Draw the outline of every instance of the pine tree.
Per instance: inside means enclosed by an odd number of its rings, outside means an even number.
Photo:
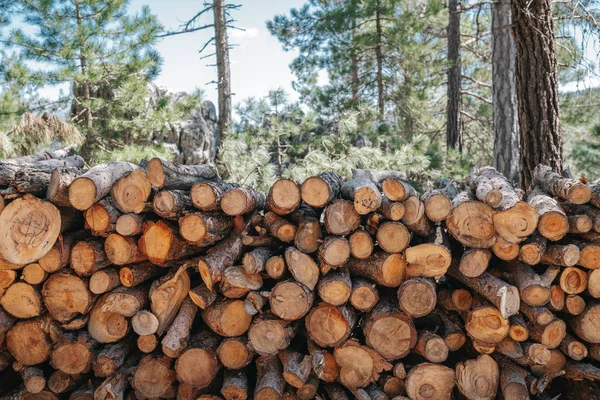
[[[12,15],[20,15],[33,29],[15,29],[7,39],[10,46],[21,54],[25,61],[24,65],[29,71],[31,78],[47,84],[70,83],[72,91],[60,100],[71,103],[71,118],[86,135],[87,148],[106,140],[129,140],[136,137],[137,132],[125,131],[127,123],[138,115],[135,105],[139,104],[149,93],[147,84],[160,70],[161,58],[152,46],[161,27],[156,17],[151,14],[148,7],[143,7],[138,14],[132,15],[128,13],[129,0],[15,0]]]

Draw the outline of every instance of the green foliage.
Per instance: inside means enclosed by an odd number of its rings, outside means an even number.
[[[174,155],[172,149],[161,145],[148,145],[130,144],[128,145],[124,145],[113,148],[109,151],[100,148],[95,150],[92,157],[93,161],[92,165],[112,161],[126,161],[136,163],[156,157],[162,158],[168,160],[172,160]]]
[[[130,140],[144,134],[138,125],[142,117],[140,111],[151,92],[147,84],[160,72],[161,57],[153,48],[157,34],[162,28],[155,16],[145,7],[135,15],[127,12],[129,0],[80,0],[67,2],[60,0],[17,0],[11,3],[12,15],[18,15],[31,29],[15,28],[7,34],[5,39],[12,51],[19,55],[21,62],[10,70],[14,81],[22,80],[29,84],[42,82],[46,85],[53,84],[69,83],[73,91],[59,99],[64,102],[71,102],[71,118],[86,135],[88,149],[98,146],[105,146],[113,140]]]

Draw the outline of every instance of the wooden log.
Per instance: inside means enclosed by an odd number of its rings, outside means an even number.
[[[257,354],[262,355],[274,355],[288,347],[292,338],[296,332],[296,325],[289,321],[282,320],[271,314],[262,314],[254,319],[248,331],[248,342]]]
[[[600,182],[596,182],[592,183],[588,183],[587,185],[590,189],[591,192],[590,203],[591,204],[598,208],[600,208]]]
[[[113,343],[118,341],[125,337],[129,329],[129,322],[125,317],[119,314],[111,312],[103,311],[103,307],[108,296],[106,293],[97,300],[90,313],[88,325],[88,332],[92,338],[101,343]]]
[[[454,266],[448,271],[449,275],[463,283],[477,292],[497,307],[503,319],[508,319],[509,317],[518,313],[520,305],[520,297],[518,288],[503,281],[487,272],[485,272],[477,278],[469,278],[465,276]]]
[[[149,311],[145,310],[140,310],[132,317],[131,322],[132,327],[135,333],[141,336],[146,335],[150,335],[155,334],[158,328],[159,322],[156,316]]]
[[[383,194],[391,200],[394,201],[404,201],[409,197],[418,195],[415,189],[409,184],[403,180],[407,177],[389,176],[378,175],[374,181],[378,182],[380,184]]]
[[[5,293],[0,299],[0,306],[8,313],[16,318],[25,319],[39,316],[42,312],[42,300],[37,289],[30,285],[24,282],[17,282],[6,289]]]
[[[565,336],[566,332],[566,325],[564,321],[556,318],[546,325],[541,325],[531,321],[528,324],[530,336],[532,339],[544,345],[549,349],[553,349],[558,347]]]
[[[154,197],[152,203],[152,208],[157,215],[162,218],[172,220],[176,220],[194,211],[188,192],[180,190],[160,190]]]
[[[581,380],[585,379],[594,381],[596,380],[600,380],[600,368],[597,367],[591,364],[583,363],[579,363],[568,361],[565,367],[565,378],[570,379],[577,380]]]
[[[119,342],[107,345],[102,349],[94,359],[92,363],[92,367],[94,371],[95,376],[100,377],[108,377],[114,375],[120,369],[133,347],[133,341],[125,339]]]
[[[58,339],[53,348],[50,359],[50,365],[54,368],[71,375],[82,374],[90,371],[93,359],[99,351],[99,345],[86,331],[80,331],[61,335]]]
[[[246,367],[252,360],[254,355],[254,351],[251,346],[250,346],[246,337],[241,336],[239,337],[232,337],[223,339],[217,350],[217,355],[219,360],[225,368],[232,370],[237,370]]]
[[[251,316],[245,313],[244,308],[244,302],[241,300],[220,300],[201,311],[202,318],[209,328],[219,335],[226,337],[235,337],[244,334],[250,326],[252,320]]]
[[[91,294],[85,281],[74,275],[66,273],[54,273],[45,281],[41,292],[45,307],[51,315],[53,319],[64,324],[81,315],[87,314],[94,303],[95,297]],[[66,302],[62,299],[70,299]]]
[[[325,382],[335,382],[339,375],[339,367],[332,353],[319,347],[313,342],[309,340],[308,343],[308,350],[311,357],[312,365],[312,369],[316,377]]]
[[[282,397],[284,391],[285,381],[283,378],[282,367],[280,362],[276,356],[262,356],[256,359],[257,378],[254,393],[254,399],[261,400],[278,399]]]
[[[449,351],[447,346],[442,338],[436,334],[432,332],[424,330],[418,332],[418,339],[414,348],[415,353],[419,354],[427,360],[434,363],[442,363],[447,359]]]
[[[348,240],[350,246],[351,256],[357,259],[366,259],[372,254],[374,247],[374,243],[372,238],[370,234],[363,229],[359,229],[354,232],[350,235]]]
[[[540,190],[536,188],[528,197],[527,203],[535,208],[539,216],[538,225],[537,227],[540,234],[551,241],[556,241],[565,236],[569,229],[569,224],[568,219],[563,209],[556,200],[546,195]]]
[[[299,389],[306,383],[310,375],[312,367],[312,359],[310,355],[304,355],[292,350],[287,349],[280,352],[278,356],[283,366],[283,377],[288,384]]]
[[[578,337],[587,342],[595,344],[600,343],[600,304],[592,303],[587,306],[585,311],[572,319],[570,326]]]
[[[427,277],[438,277],[444,275],[450,266],[451,261],[450,246],[447,235],[439,225],[427,239],[427,242],[412,246],[406,249],[405,254],[406,260],[408,264],[406,275],[409,277],[416,277],[420,276]]]
[[[449,351],[458,351],[466,342],[466,336],[462,328],[462,323],[455,319],[453,315],[447,315],[439,310],[435,310],[434,314],[439,320],[443,328],[443,333],[442,337]]]
[[[583,270],[573,267],[569,267],[564,269],[561,273],[560,280],[560,286],[563,291],[567,294],[578,294],[584,292],[587,288],[587,274]]]
[[[399,311],[398,307],[390,302],[384,301],[380,301],[366,316],[362,324],[366,342],[367,345],[375,350],[385,359],[389,361],[395,360],[406,356],[415,345],[417,338],[417,334],[411,318],[403,313]]]
[[[520,310],[527,319],[536,323],[540,325],[546,325],[554,320],[555,316],[551,311],[544,307],[539,306],[533,307],[523,303],[521,306]]]
[[[560,205],[564,210],[570,214],[578,214],[587,215],[592,221],[592,228],[595,233],[600,233],[600,209],[589,205],[576,205],[571,203],[565,202],[561,202]],[[590,234],[591,231],[583,235],[588,235],[593,239],[597,239],[594,233]]]
[[[265,264],[265,271],[268,276],[273,279],[281,279],[287,270],[285,261],[284,256],[277,255],[269,258]]]
[[[49,359],[53,343],[58,337],[60,333],[54,325],[41,318],[37,318],[24,321],[20,321],[7,330],[6,335],[6,347],[12,356],[21,364],[26,366],[30,366],[42,363]]]
[[[125,214],[121,214],[118,218],[115,225],[115,229],[117,233],[123,236],[135,236],[141,234],[143,231],[143,225],[147,217],[144,214],[128,213]]]
[[[424,399],[428,398],[445,399],[450,398],[453,389],[455,384],[454,370],[439,364],[423,363],[414,367],[408,372],[406,380],[406,393],[412,399]]]
[[[305,286],[310,290],[314,290],[319,278],[319,269],[317,265],[311,257],[301,252],[297,249],[293,247],[288,247],[285,252],[285,259],[288,269],[294,278]]]
[[[71,391],[76,388],[76,387],[79,382],[76,376],[72,376],[63,372],[59,370],[55,370],[49,377],[47,383],[48,389],[52,392],[56,394],[60,394],[66,392]],[[93,400],[93,389],[91,392],[91,397],[86,397]],[[68,399],[70,400],[78,394],[74,394]],[[83,400],[87,400],[84,396],[79,398]]]
[[[30,195],[26,195],[11,202],[2,212],[0,216],[0,224],[2,228],[0,235],[0,252],[5,260],[13,264],[23,265],[35,262],[45,255],[52,247],[56,241],[60,232],[61,221],[58,209],[50,203],[38,199]]]
[[[77,147],[74,145],[70,145],[63,148],[51,151],[42,151],[34,154],[2,160],[2,164],[17,165],[24,163],[28,163],[56,159],[58,160],[63,159],[73,154]]]
[[[334,349],[334,357],[340,368],[340,372],[339,379],[340,383],[350,389],[365,387],[370,383],[375,381],[379,378],[379,374],[385,370],[388,371],[392,369],[392,365],[387,362],[375,351],[367,347],[362,346],[354,339],[350,339],[343,345]]]
[[[349,272],[344,267],[336,271],[331,271],[320,280],[318,286],[318,293],[322,300],[335,306],[341,305],[347,302],[350,297],[352,289],[352,284]]]
[[[38,261],[38,263],[42,269],[49,273],[55,272],[65,267],[69,264],[71,249],[77,242],[86,236],[83,230],[63,235],[60,235],[51,249],[42,257]]]
[[[570,267],[574,265],[579,261],[580,255],[580,250],[576,245],[572,244],[567,244],[565,245],[553,245],[547,246],[542,256],[542,263],[546,264],[553,265],[565,266]]]
[[[249,292],[244,301],[244,309],[247,314],[252,316],[262,312],[262,310],[267,303],[267,299],[256,291],[251,291],[253,292]]]
[[[180,237],[177,227],[160,219],[157,223],[152,223],[140,238],[138,242],[138,247],[141,252],[145,254],[150,262],[157,265],[164,265],[166,262],[199,253],[197,249],[187,244],[187,242]]]
[[[339,195],[343,181],[342,177],[332,172],[325,172],[316,176],[310,177],[303,182],[301,186],[301,197],[304,202],[309,205],[316,208],[322,208],[326,206]]]
[[[503,199],[503,194],[501,190],[495,189],[490,180],[486,175],[479,175],[479,171],[473,169],[468,178],[468,183],[476,198],[494,208],[497,208],[501,203]],[[508,195],[512,195],[515,191],[513,190],[508,191]],[[512,189],[510,185],[508,189]],[[515,198],[516,194],[514,194]]]
[[[311,309],[305,320],[306,329],[310,338],[318,345],[322,347],[333,347],[338,346],[346,340],[349,336],[356,323],[356,316],[353,310],[347,306],[341,306],[337,307],[323,302]]]
[[[367,394],[369,397],[369,399],[376,400],[384,400],[389,399],[388,394],[386,394],[382,387],[374,383],[372,383],[364,389]],[[404,385],[403,381],[402,380],[398,380],[398,385],[397,383],[396,387],[400,387],[401,386],[403,391]],[[399,382],[402,382],[400,386]]]
[[[583,234],[589,232],[593,227],[593,221],[588,215],[582,214],[571,215],[573,214],[569,215],[568,214],[569,229],[568,233],[573,234]]]
[[[224,373],[223,384],[222,388],[220,392],[226,400],[244,400],[248,398],[249,390],[248,382],[248,378],[245,371],[241,370],[235,370],[231,371],[227,371]]]
[[[519,256],[520,248],[519,244],[515,244],[505,241],[502,237],[498,236],[497,240],[492,247],[492,251],[499,259],[507,261],[514,260]]]
[[[335,400],[349,400],[349,398],[343,389],[339,384],[335,383],[331,383],[324,385],[325,390],[330,399]]]
[[[347,200],[337,199],[330,203],[324,211],[324,222],[327,232],[333,235],[340,236],[345,236],[357,229],[360,222],[360,215],[354,208],[353,204]]]
[[[545,251],[547,244],[547,239],[538,232],[536,232],[526,240],[519,250],[519,260],[529,265],[536,265],[541,262],[542,256]]]
[[[156,334],[161,335],[168,328],[176,316],[179,309],[184,300],[186,299],[190,289],[190,279],[185,267],[181,267],[173,271],[153,282],[149,291],[149,295],[151,310],[159,321],[159,326]]]
[[[424,193],[420,200],[424,203],[425,214],[429,220],[436,222],[442,221],[449,215],[452,206],[451,201],[443,190],[437,189],[433,189]]]
[[[174,358],[178,357],[184,348],[187,346],[191,332],[193,322],[198,308],[188,297],[183,302],[176,317],[166,333],[161,343],[163,353],[169,357]]]
[[[562,341],[560,345],[560,350],[574,360],[579,361],[587,357],[588,353],[588,350],[585,344],[579,341],[572,336],[567,333]]]
[[[552,285],[550,291],[551,292],[550,299],[548,303],[548,307],[553,310],[558,311],[562,310],[565,306],[566,296],[564,292],[559,285]]]
[[[387,222],[380,225],[377,230],[377,241],[381,249],[389,253],[400,253],[409,245],[410,239],[410,234],[407,228],[401,222]]]
[[[149,263],[140,263],[123,267],[119,271],[119,278],[122,285],[126,287],[134,287],[143,283],[151,279],[161,275],[165,272],[164,269],[153,264]]]
[[[319,248],[318,256],[320,261],[334,268],[344,265],[350,257],[350,244],[346,238],[334,236],[328,236],[323,241],[323,242]]]
[[[586,305],[585,301],[582,296],[576,295],[568,295],[565,299],[565,306],[562,310],[572,315],[580,315],[585,309]]]
[[[272,249],[264,247],[257,247],[243,256],[242,263],[245,271],[249,274],[254,274],[265,271],[265,267],[268,260],[272,257],[274,253]]]
[[[263,280],[259,274],[248,274],[243,267],[235,266],[225,268],[220,285],[220,291],[226,298],[241,298],[247,295],[251,290],[259,290],[263,284]]]
[[[600,245],[591,243],[587,243],[576,241],[572,243],[577,246],[580,250],[579,255],[579,259],[576,264],[585,268],[592,269],[596,269],[600,268]]]
[[[352,281],[352,291],[349,299],[350,303],[357,311],[368,312],[379,302],[379,292],[375,284],[361,278],[354,278]]]
[[[468,312],[465,321],[465,329],[470,337],[478,341],[489,344],[495,344],[500,342],[508,336],[509,328],[509,324],[508,320],[503,318],[501,314],[496,307],[482,305]]]
[[[272,211],[279,215],[287,215],[291,213],[299,207],[302,200],[301,198],[300,189],[297,183],[289,179],[279,179],[270,186],[266,201],[266,207]]]
[[[466,246],[476,248],[491,248],[496,239],[495,230],[492,219],[493,213],[493,209],[486,204],[472,199],[467,192],[462,192],[453,199],[452,204],[452,211],[445,221],[449,233],[461,243]]]
[[[232,233],[225,239],[213,247],[212,251],[198,261],[198,268],[203,281],[209,290],[212,290],[214,284],[220,281],[224,269],[232,265],[241,257],[242,249],[242,233],[245,228],[245,222],[240,218],[234,221],[234,225]]]
[[[397,287],[403,282],[407,265],[403,257],[398,254],[388,254],[379,252],[372,255],[367,259],[363,260],[352,258],[348,261],[347,266],[351,274],[366,278],[380,285],[390,287]]]
[[[519,262],[511,262],[506,265],[503,274],[507,280],[514,283],[518,287],[521,300],[527,304],[533,306],[538,306],[545,305],[550,299],[551,294],[550,289],[552,282],[560,271],[560,268],[555,266],[548,267],[543,275],[539,275],[529,266]]]
[[[300,283],[292,280],[279,282],[272,288],[269,299],[271,310],[275,315],[282,319],[291,321],[301,319],[310,309],[313,302],[313,293],[307,287]]]
[[[587,281],[588,279],[588,286],[587,288],[588,294],[594,298],[600,298],[600,270],[591,270],[590,272],[589,270]]]
[[[107,237],[104,243],[104,249],[106,256],[113,264],[122,265],[132,264],[144,261],[148,258],[146,255],[139,250],[138,245],[138,240],[133,237],[124,236],[114,233]]]
[[[155,334],[150,334],[148,335],[143,335],[139,336],[136,343],[139,350],[143,353],[147,354],[151,353],[155,350],[158,345],[158,340]]]
[[[190,298],[199,308],[204,309],[212,304],[216,300],[217,296],[216,292],[210,291],[204,284],[200,284],[198,287],[192,288],[188,294]]]
[[[549,166],[539,165],[534,169],[534,182],[538,185],[545,191],[552,194],[554,196],[571,202],[575,204],[583,204],[588,202],[591,198],[591,189],[581,181],[562,177],[559,173],[554,172]]]
[[[491,258],[491,252],[487,249],[468,249],[462,255],[458,269],[460,273],[467,277],[472,278],[478,277],[484,273],[488,266]]]
[[[238,185],[222,181],[208,181],[206,182],[198,182],[193,185],[190,191],[190,195],[192,203],[194,206],[202,211],[214,211],[221,210],[221,201],[225,193],[237,187]]]
[[[210,246],[222,240],[230,234],[233,225],[233,221],[230,217],[215,213],[201,213],[195,212],[183,215],[179,220],[179,228],[181,236],[189,243],[197,246],[204,247]]]
[[[90,291],[94,294],[102,294],[110,291],[116,288],[121,285],[119,274],[119,270],[116,268],[108,268],[96,272],[89,278],[89,287]]]
[[[403,202],[405,211],[401,220],[407,227],[410,231],[420,236],[428,236],[430,233],[431,225],[425,213],[425,208],[424,203],[420,200],[418,196],[411,196]]]
[[[159,189],[167,189],[190,190],[196,183],[213,180],[217,178],[216,172],[210,166],[205,164],[195,165],[183,165],[174,163],[158,158],[154,158],[149,160],[146,166],[146,174],[151,185]]]
[[[84,211],[85,223],[85,228],[90,230],[93,235],[105,237],[116,230],[116,223],[118,219],[122,214],[116,207],[111,197],[105,197],[93,205],[88,209]]]
[[[225,214],[232,216],[247,214],[257,209],[263,209],[265,205],[265,197],[264,193],[255,190],[249,187],[238,187],[230,190],[224,194],[221,200],[221,208]]]
[[[431,279],[425,278],[411,278],[402,283],[397,293],[398,302],[401,310],[408,315],[416,318],[424,316],[428,314],[434,309],[437,299],[436,295],[435,284]]]
[[[458,363],[455,370],[456,378],[456,384],[460,392],[469,399],[478,400],[492,400],[496,398],[496,394],[499,382],[500,375],[499,366],[493,358],[488,355],[481,355],[476,359],[469,359],[463,362]]]
[[[354,178],[347,181],[341,186],[340,193],[342,198],[354,202],[354,207],[359,214],[365,215],[376,210],[381,206],[382,196],[379,190],[372,181],[362,178]]]
[[[500,379],[499,379],[501,391],[505,399],[529,399],[529,392],[526,381],[527,374],[525,370],[518,366],[513,362],[502,357],[498,357],[496,360],[500,368]]]
[[[307,400],[314,399],[317,394],[319,387],[319,381],[314,375],[310,375],[306,383],[302,387],[298,389],[296,393],[299,400]]]
[[[390,201],[387,197],[383,196],[381,204],[377,211],[379,213],[385,218],[392,221],[400,221],[403,216],[405,211],[404,204],[400,202],[394,202]]]
[[[31,285],[37,285],[43,283],[48,276],[47,272],[43,269],[42,269],[38,263],[33,263],[25,266],[22,270],[20,279]],[[2,276],[2,272],[15,272],[13,271],[0,271],[0,282],[2,281],[1,274]],[[0,296],[2,295],[2,283],[0,283]]]
[[[142,395],[148,398],[159,398],[166,394],[175,380],[175,371],[172,370],[172,360],[166,356],[152,355],[146,355],[141,359],[139,364],[130,380],[133,387]],[[199,370],[195,370],[196,373],[202,372]]]
[[[301,205],[297,210],[293,212],[290,216],[292,220],[297,226],[294,242],[295,247],[307,254],[313,253],[318,250],[323,236],[320,224],[313,209],[305,205]]]
[[[148,295],[148,285],[132,288],[120,287],[107,294],[102,310],[106,312],[113,312],[126,317],[132,317],[141,309],[147,306],[149,302]]]
[[[95,272],[111,265],[111,261],[106,254],[103,241],[99,239],[90,240],[77,242],[72,248],[70,258],[70,268],[79,276],[90,276]]]
[[[146,175],[142,169],[140,168],[134,170],[117,180],[111,188],[110,193],[116,207],[123,213],[127,213],[132,212],[138,214],[144,211],[147,206],[146,204],[152,192],[152,186]]]
[[[72,206],[81,211],[86,210],[110,192],[114,184],[120,179],[140,168],[134,164],[125,162],[110,162],[97,165],[75,179],[71,184],[69,188],[69,200]]]

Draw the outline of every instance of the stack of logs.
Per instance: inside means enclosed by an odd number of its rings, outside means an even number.
[[[541,165],[535,170],[536,186],[528,194],[515,188],[493,168],[475,169],[461,189],[454,181],[419,195],[401,172],[357,170],[349,180],[327,171],[300,183],[281,178],[266,193],[220,180],[211,167],[177,165],[156,158],[144,163],[110,162],[84,170],[81,158],[60,150],[0,162],[0,254],[0,400],[9,399],[311,399],[508,399],[547,398],[564,392],[575,381],[600,379],[600,184],[566,178]]]

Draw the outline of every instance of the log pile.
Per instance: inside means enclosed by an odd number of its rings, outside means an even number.
[[[552,398],[573,381],[600,380],[600,185],[566,178],[541,165],[535,170],[536,186],[528,194],[516,189],[492,167],[474,170],[462,187],[454,182],[419,194],[400,172],[358,170],[348,179],[327,171],[299,183],[281,178],[266,192],[222,181],[210,167],[177,165],[157,158],[140,164],[112,162],[85,169],[81,159],[64,150],[0,161],[0,399],[315,399],[507,399]]]

